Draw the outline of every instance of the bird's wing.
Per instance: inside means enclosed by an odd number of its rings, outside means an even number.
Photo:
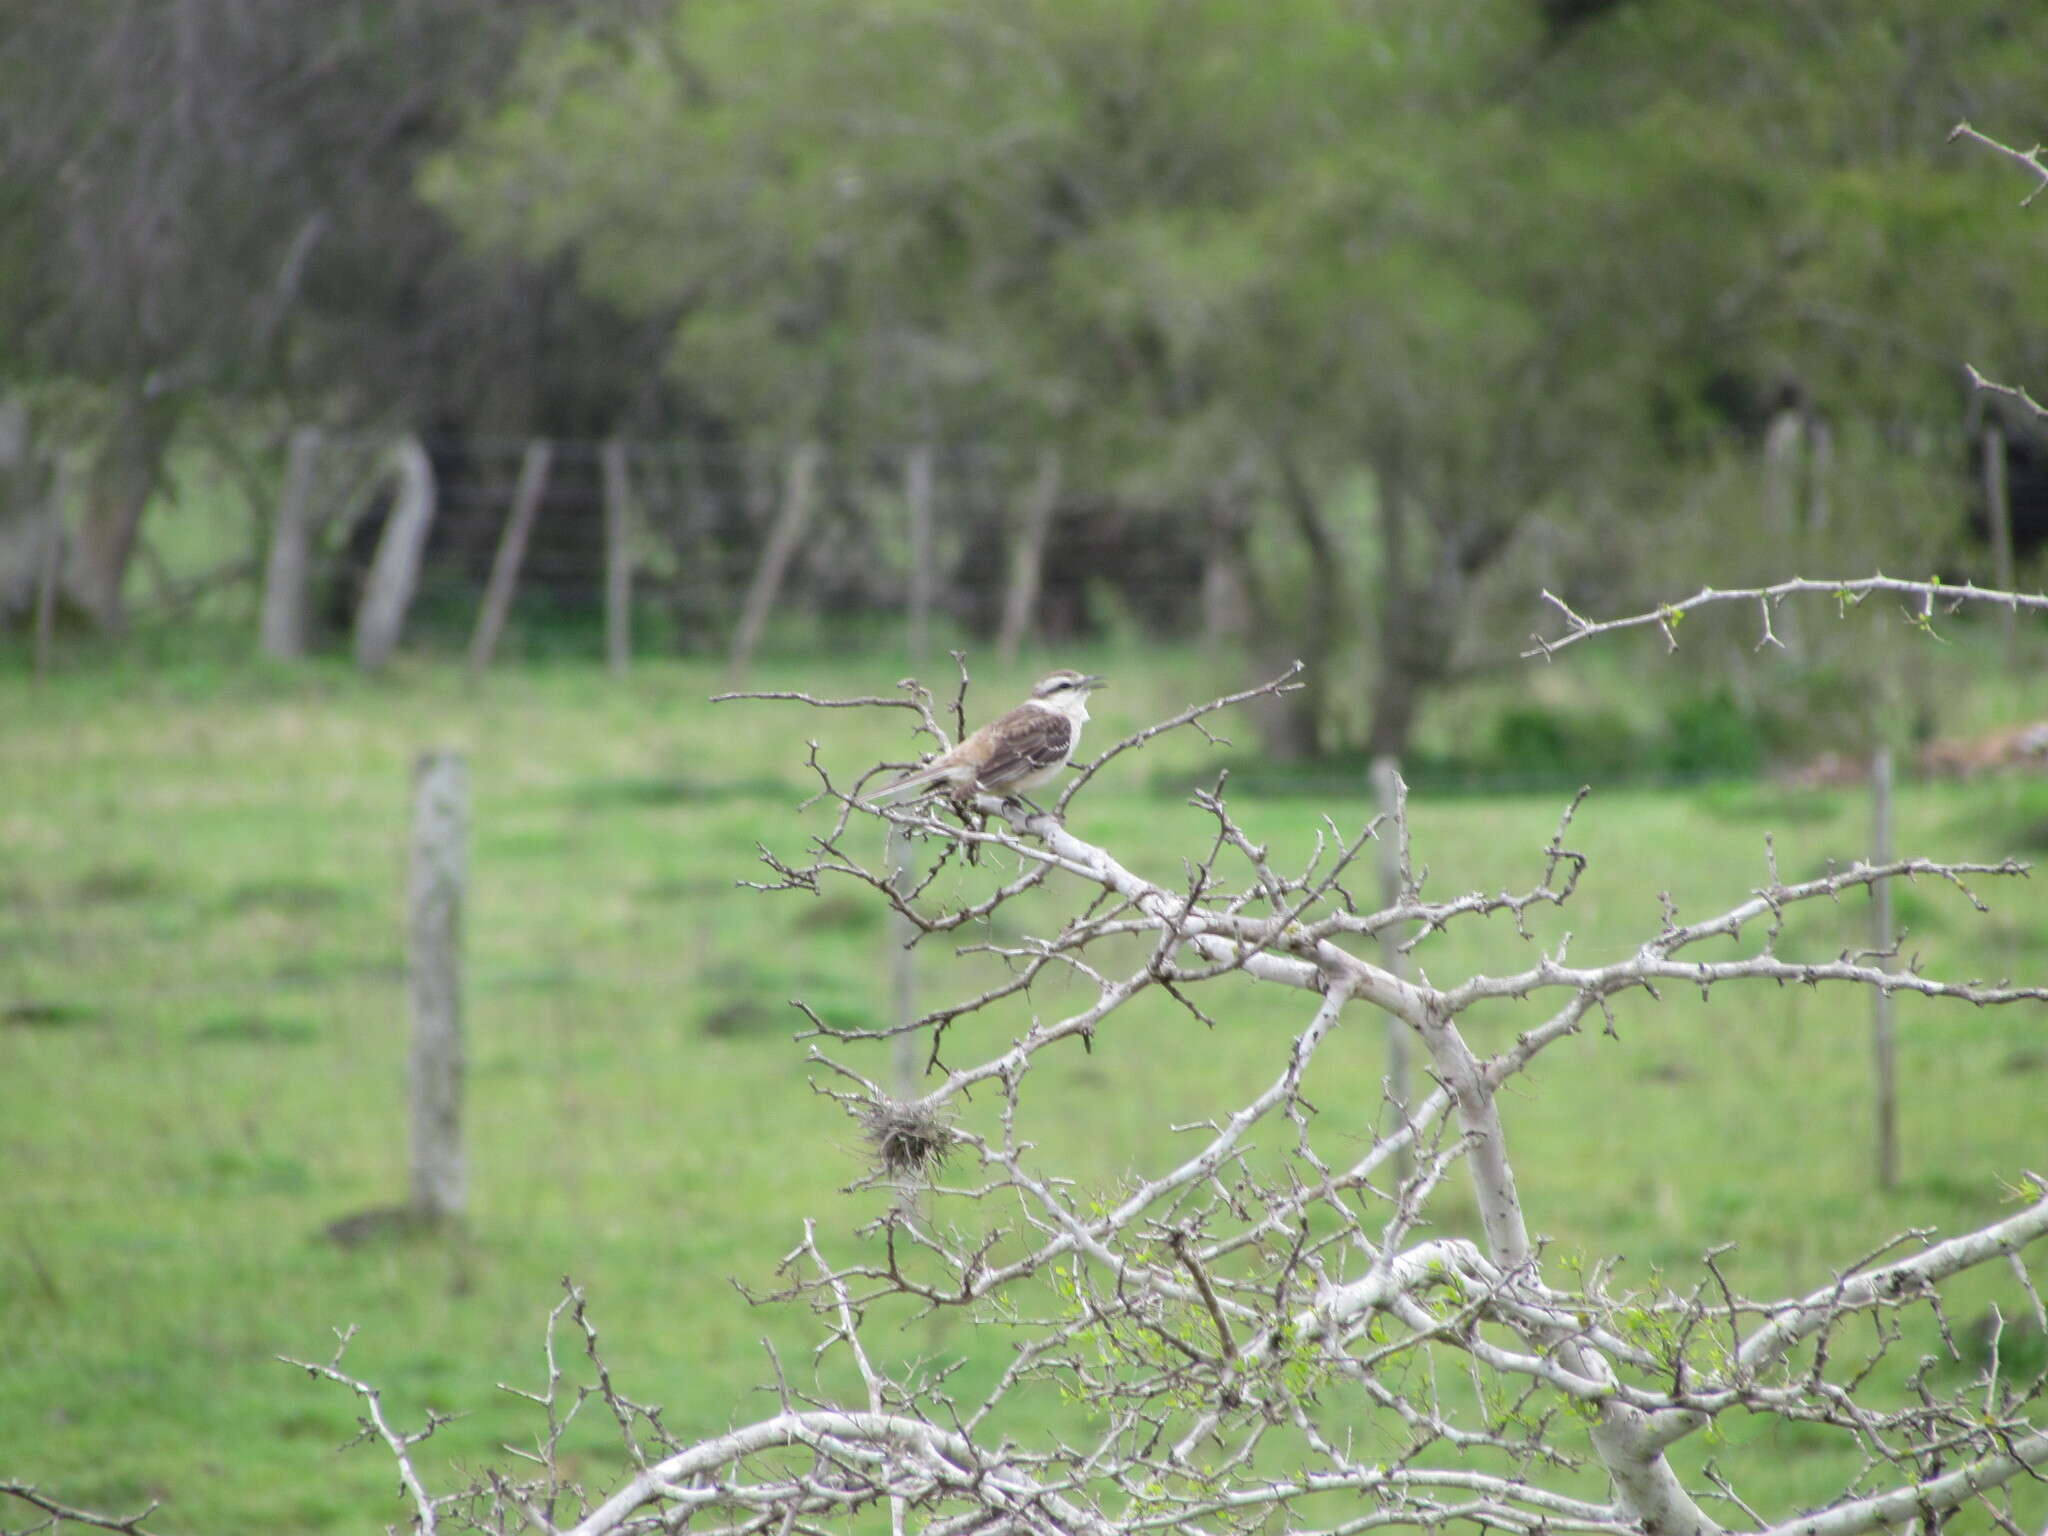
[[[1064,715],[1049,709],[1026,705],[1013,710],[986,726],[991,748],[977,775],[980,786],[993,791],[1034,773],[1057,768],[1068,760],[1075,734],[1075,724]]]

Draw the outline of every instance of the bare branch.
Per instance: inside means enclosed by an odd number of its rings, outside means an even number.
[[[1689,1481],[1666,1453],[1727,1416],[1772,1418],[1845,1438],[1864,1465],[1833,1497],[1778,1530],[1841,1536],[1914,1517],[1927,1523],[2048,1461],[2042,1380],[2016,1380],[2008,1351],[1969,1384],[1879,1370],[1918,1307],[1957,1356],[1939,1287],[1965,1270],[2008,1262],[2048,1235],[2048,1188],[2029,1175],[2027,1209],[1970,1234],[1893,1236],[1800,1297],[1763,1301],[1738,1295],[1711,1250],[1691,1291],[1619,1292],[1612,1262],[1562,1266],[1532,1233],[1498,1096],[1621,990],[1831,982],[1980,1005],[2048,999],[2042,987],[1942,978],[1868,952],[1800,959],[1779,953],[1787,910],[1896,880],[1940,880],[1981,909],[1978,883],[2027,873],[2023,865],[1901,859],[1785,884],[1767,845],[1767,883],[1718,913],[1684,919],[1669,895],[1632,952],[1602,966],[1571,963],[1568,932],[1521,969],[1437,982],[1396,976],[1360,951],[1403,923],[1422,941],[1453,924],[1504,912],[1531,945],[1530,909],[1572,903],[1590,867],[1568,840],[1585,792],[1565,807],[1526,887],[1425,899],[1410,854],[1405,800],[1355,832],[1328,822],[1300,863],[1283,864],[1217,785],[1191,797],[1204,825],[1176,875],[1155,879],[1028,804],[927,801],[876,810],[896,834],[935,844],[949,880],[896,889],[887,852],[855,852],[854,804],[812,747],[810,762],[837,815],[802,855],[763,854],[778,887],[814,893],[836,878],[903,914],[920,936],[985,925],[959,955],[995,961],[1001,975],[907,1025],[842,1029],[805,1005],[816,1089],[863,1128],[874,1164],[856,1187],[895,1183],[900,1197],[834,1256],[809,1220],[765,1301],[811,1307],[821,1354],[845,1352],[853,1401],[807,1396],[771,1354],[775,1413],[688,1444],[617,1392],[577,1290],[550,1317],[541,1434],[518,1479],[492,1471],[462,1494],[432,1496],[412,1470],[413,1436],[390,1428],[372,1390],[338,1368],[306,1366],[369,1403],[366,1431],[398,1458],[422,1529],[485,1511],[492,1529],[759,1536],[843,1529],[859,1509],[888,1509],[892,1536],[1087,1536],[1439,1529],[1713,1536],[1713,1500],[1760,1527],[1776,1519],[1730,1466]],[[1076,1184],[1031,1136],[1038,1068],[1075,1043],[1114,1049],[1129,1004],[1158,989],[1196,1042],[1227,1023],[1231,985],[1306,991],[1313,1010],[1273,1035],[1271,1068],[1179,1133],[1188,1140],[1100,1189]],[[1435,1090],[1411,1105],[1377,1104],[1325,1047],[1362,1007],[1388,1014],[1426,1050]],[[960,1360],[897,1359],[870,1319],[957,1309],[1013,1345],[998,1379],[956,1402]],[[558,1447],[584,1402],[607,1406],[628,1454],[626,1480],[594,1500],[565,1479]],[[929,1086],[908,1100],[836,1054],[933,1027]],[[1401,850],[1398,890],[1377,910],[1345,887],[1347,867],[1375,837]],[[1293,672],[1126,736],[1074,779],[1059,806],[1116,755],[1231,704],[1293,686]],[[1483,1005],[1533,1010],[1510,1044],[1482,1056],[1466,1037],[1466,1015]],[[1453,1177],[1470,1182],[1480,1240],[1432,1231],[1431,1202]],[[990,919],[1030,891],[1069,903],[1050,929]],[[575,1387],[557,1360],[553,1328],[567,1317],[584,1331]],[[1087,1407],[1063,1437],[1046,1429],[1045,1391]],[[2022,1266],[2006,1316],[2042,1310]],[[1337,1430],[1363,1413],[1373,1424],[1370,1455]],[[908,706],[936,732],[930,692],[907,681]],[[1766,613],[1783,588],[1741,594]],[[1470,1392],[1445,1390],[1445,1371],[1468,1375]],[[1673,634],[1682,609],[1647,618]]]
[[[2043,146],[2037,143],[2032,149],[2022,151],[1984,134],[1965,121],[1961,121],[1949,133],[1949,143],[1960,138],[1975,142],[2006,158],[2023,169],[2035,179],[2035,185],[2020,202],[2022,207],[2030,205],[2048,184],[2048,163],[2043,160]]]
[[[2048,594],[2028,594],[1981,588],[1972,583],[1953,585],[1934,579],[1920,581],[1878,576],[1838,580],[1796,578],[1762,587],[1723,589],[1707,587],[1689,597],[1644,613],[1606,620],[1586,619],[1547,589],[1541,595],[1567,623],[1566,633],[1554,637],[1532,636],[1533,646],[1521,653],[1525,657],[1547,657],[1586,638],[1631,629],[1656,626],[1665,637],[1668,649],[1677,649],[1677,627],[1687,613],[1708,605],[1732,602],[1776,603],[1789,596],[1812,594],[1833,596],[1845,612],[1874,593],[1893,593],[1918,599],[1919,607],[1909,621],[1924,629],[1936,608],[1951,614],[1964,603],[1984,603],[2020,611],[2048,611]]]
[[[45,1494],[32,1484],[0,1479],[0,1496],[11,1496],[50,1516],[50,1520],[28,1529],[35,1530],[52,1529],[63,1522],[137,1536],[153,1536],[143,1524],[160,1506],[155,1500],[138,1513],[125,1516],[103,1514],[67,1505]]]
[[[1973,365],[1965,364],[1965,373],[1974,389],[1997,394],[2016,401],[2037,419],[2048,419],[2048,407],[2035,400],[2025,388],[1996,382],[1984,376]]]
[[[345,1386],[363,1400],[365,1414],[362,1439],[373,1435],[382,1441],[398,1466],[401,1480],[414,1506],[417,1527],[422,1536],[432,1536],[438,1528],[437,1517],[440,1507],[450,1500],[430,1496],[413,1462],[410,1450],[430,1437],[449,1417],[429,1412],[423,1429],[409,1434],[394,1430],[384,1415],[379,1390],[341,1370],[340,1362],[357,1329],[352,1327],[337,1334],[339,1342],[335,1353],[327,1363],[309,1362],[283,1356],[277,1357],[284,1363],[306,1371],[309,1375]]]

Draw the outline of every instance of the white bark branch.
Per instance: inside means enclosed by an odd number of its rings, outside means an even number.
[[[1918,599],[1919,609],[1909,617],[1917,626],[1926,627],[1936,608],[1949,613],[1964,603],[1990,604],[2018,611],[2048,611],[2048,594],[2029,594],[1945,583],[1876,576],[1840,580],[1796,578],[1766,586],[1730,589],[1706,587],[1689,597],[1647,612],[1606,620],[1588,620],[1547,589],[1541,594],[1567,624],[1566,633],[1554,637],[1532,636],[1533,646],[1521,653],[1525,657],[1548,657],[1587,638],[1632,629],[1656,626],[1662,633],[1670,651],[1678,648],[1677,629],[1684,616],[1699,607],[1732,602],[1757,603],[1767,634],[1771,607],[1789,596],[1820,595],[1834,597],[1845,611],[1875,593],[1888,593]]]

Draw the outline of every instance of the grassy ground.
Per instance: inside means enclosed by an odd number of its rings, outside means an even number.
[[[328,1353],[335,1326],[362,1326],[348,1358],[408,1421],[423,1407],[471,1410],[424,1457],[437,1473],[531,1438],[533,1422],[496,1384],[537,1385],[541,1323],[566,1273],[588,1288],[626,1392],[663,1403],[676,1432],[707,1432],[759,1409],[765,1336],[802,1378],[814,1337],[802,1316],[749,1308],[725,1281],[764,1284],[808,1216],[831,1244],[874,1208],[838,1190],[863,1167],[853,1131],[807,1084],[787,997],[846,1021],[884,1014],[887,935],[861,903],[735,892],[761,842],[799,850],[805,738],[847,766],[904,749],[880,724],[781,705],[708,706],[712,669],[664,662],[617,685],[583,666],[505,674],[471,692],[452,668],[413,663],[377,683],[325,664],[304,672],[108,666],[38,688],[0,674],[0,1467],[94,1506],[163,1497],[170,1532],[363,1532],[403,1517],[383,1455],[333,1450],[353,1430],[352,1404],[273,1358]],[[2048,1039],[2040,1011],[1980,1012],[1901,1002],[1903,1187],[1882,1196],[1869,1175],[1865,1000],[1852,995],[1769,990],[1625,1004],[1617,1033],[1558,1047],[1508,1107],[1530,1221],[1563,1248],[1627,1254],[1630,1274],[1682,1273],[1709,1242],[1735,1240],[1734,1274],[1755,1292],[1807,1283],[1905,1226],[1973,1224],[1998,1214],[2001,1179],[2041,1164]],[[402,1198],[405,1186],[401,903],[408,762],[432,744],[471,754],[476,810],[469,944],[473,1214],[466,1237],[329,1241],[329,1223]],[[1656,925],[1660,890],[1697,915],[1738,897],[1760,878],[1766,829],[1789,875],[1864,848],[1861,797],[1734,786],[1595,794],[1574,833],[1594,864],[1575,907],[1538,931],[1573,930],[1575,959],[1618,953]],[[1212,1112],[1280,1066],[1300,1007],[1238,991],[1208,1034],[1170,1007],[1121,1013],[1090,1055],[1055,1061],[1029,1101],[1035,1138],[1080,1180],[1106,1185],[1159,1154],[1170,1122]],[[2048,894],[2029,882],[1989,891],[1990,917],[1940,889],[1909,892],[1901,912],[1924,963],[1944,975],[2048,975]],[[1415,842],[1435,893],[1532,881],[1559,804],[1542,796],[1418,804]],[[1214,749],[1173,737],[1115,771],[1075,810],[1075,827],[1169,879],[1203,821],[1154,784],[1198,775]],[[1990,857],[2048,845],[2048,797],[2014,781],[1904,790],[1899,845],[1947,857]],[[1191,657],[1120,658],[1099,718],[1133,726],[1207,691]],[[1377,1030],[1356,1027],[1332,1045],[1318,1102],[1334,1139],[1363,1135],[1381,1071]],[[1788,1436],[1763,1449],[1766,1497],[1788,1509],[1855,1471],[1815,1442]],[[1504,920],[1452,931],[1422,952],[1433,980],[1520,964],[1529,951]],[[1242,807],[1277,852],[1305,850],[1323,813],[1354,827],[1370,808],[1343,793]],[[901,668],[855,661],[764,666],[759,684],[870,692]],[[1797,949],[1830,955],[1862,933],[1862,903],[1797,918]],[[923,963],[927,996],[948,996],[979,973],[934,946]],[[961,1320],[905,1333],[906,1354],[976,1348]],[[1526,1022],[1505,1006],[1474,1027],[1485,1044]],[[1976,1316],[1997,1277],[1959,1289],[1958,1318]],[[1438,1213],[1452,1229],[1471,1218],[1458,1193]],[[1015,675],[984,678],[982,699],[1010,695]]]

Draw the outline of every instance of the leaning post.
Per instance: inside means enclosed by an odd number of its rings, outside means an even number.
[[[468,666],[473,679],[489,667],[509,613],[529,537],[543,499],[552,456],[552,445],[546,440],[534,440],[525,450],[509,514],[496,554],[468,654]]]
[[[358,666],[372,673],[387,664],[395,652],[417,584],[436,507],[435,480],[430,458],[417,436],[407,435],[393,447],[391,461],[397,484],[395,501],[373,560],[356,621],[355,647]]]
[[[822,451],[816,443],[803,443],[791,453],[785,473],[781,499],[768,539],[747,592],[730,651],[728,673],[735,686],[744,677],[778,595],[785,576],[809,522]]]

